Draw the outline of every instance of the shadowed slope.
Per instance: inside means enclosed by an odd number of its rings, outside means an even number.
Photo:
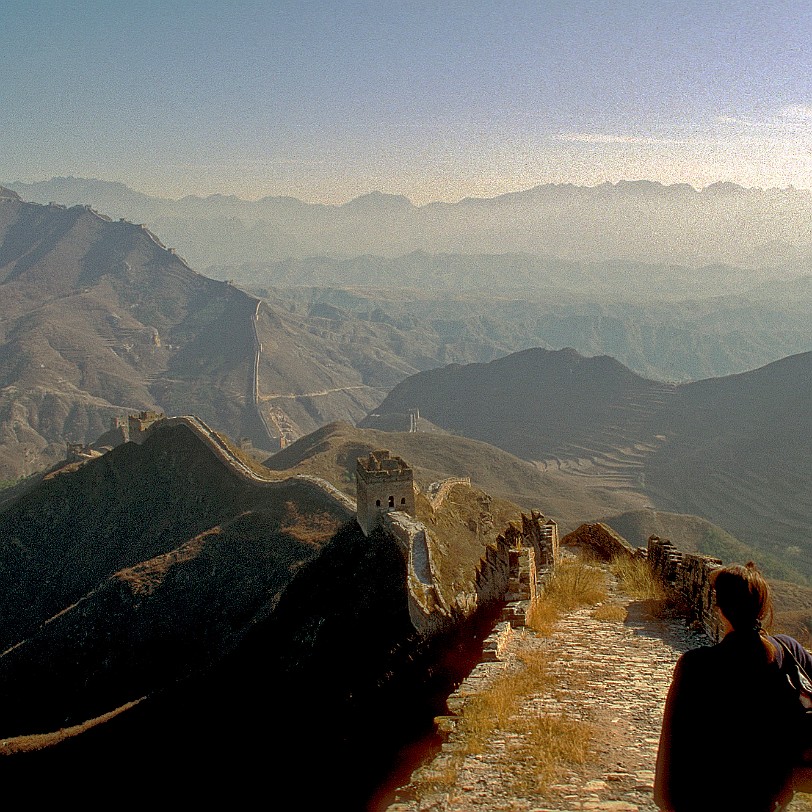
[[[234,800],[281,782],[299,785],[305,809],[312,799],[333,797],[340,778],[342,801],[357,809],[391,768],[402,741],[429,731],[444,697],[477,655],[482,635],[478,618],[462,617],[438,634],[418,633],[410,620],[405,557],[395,540],[379,531],[366,538],[357,526],[348,499],[308,478],[260,481],[229,450],[228,443],[182,417],[153,428],[143,445],[126,444],[80,467],[54,474],[0,510],[0,562],[3,632],[8,647],[0,657],[0,689],[16,699],[0,725],[0,770],[6,787],[24,788],[45,771],[53,780],[42,791],[64,792],[63,780],[95,780],[94,788],[116,788],[122,765],[140,774],[160,771],[168,789],[189,798]],[[474,493],[470,506],[449,496],[448,528],[468,528],[469,507],[480,517],[489,503]],[[471,581],[485,541],[469,528],[466,543],[466,581]],[[331,755],[319,768],[320,782],[312,786],[314,737]],[[449,533],[441,541],[451,548],[459,540]],[[462,560],[453,549],[442,563]],[[449,572],[449,590],[458,585]]]
[[[132,762],[156,767],[169,756],[158,743],[174,748],[173,762],[187,765],[204,757],[202,729],[216,730],[235,720],[226,711],[261,685],[241,668],[272,668],[263,681],[274,680],[272,662],[280,657],[296,661],[284,667],[304,680],[311,660],[293,654],[294,639],[307,646],[312,634],[296,622],[315,610],[300,603],[280,621],[270,621],[289,586],[340,532],[349,547],[363,541],[348,502],[310,480],[258,481],[220,444],[183,422],[153,428],[143,445],[128,443],[87,464],[53,474],[0,511],[0,560],[3,652],[0,659],[2,693],[16,700],[3,716],[1,756],[19,755],[0,760],[0,770],[24,782],[30,758],[36,773],[48,765],[61,776],[89,761],[99,766],[131,749]],[[408,625],[404,576],[398,588],[381,579]],[[252,628],[271,624],[271,630],[246,648],[242,642]],[[218,678],[221,693],[211,698],[212,669],[226,659]],[[385,652],[404,632],[399,626],[386,641]],[[123,714],[85,723],[124,705]],[[271,716],[278,700],[263,699]],[[316,628],[323,622],[317,612],[312,620]],[[58,731],[78,724],[69,735]],[[345,556],[340,544],[333,556]],[[75,763],[70,753],[82,753]]]

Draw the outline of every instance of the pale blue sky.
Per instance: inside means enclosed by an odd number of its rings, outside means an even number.
[[[416,202],[503,193],[547,182],[597,183],[635,177],[700,186],[722,179],[749,185],[812,187],[812,5],[808,2],[625,2],[485,0],[353,2],[223,1],[99,2],[0,0],[0,181],[30,181],[68,174],[122,181],[139,190],[172,197],[219,192],[253,198],[269,194],[291,194],[306,200],[340,202],[373,189],[405,194]]]

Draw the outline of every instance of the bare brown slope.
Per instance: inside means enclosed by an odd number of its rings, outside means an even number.
[[[83,207],[39,206],[4,198],[0,203],[0,434],[0,470],[7,477],[30,472],[64,457],[64,441],[92,441],[110,426],[110,418],[130,410],[149,409],[194,412],[236,435],[255,409],[250,399],[254,340],[251,320],[257,301],[233,287],[197,275],[144,228],[125,222],[112,222]]]
[[[1,737],[44,733],[79,724],[207,671],[237,646],[252,626],[268,619],[300,570],[314,560],[342,527],[359,536],[350,503],[310,480],[259,481],[228,453],[227,446],[193,427],[198,424],[188,420],[154,428],[142,446],[128,443],[83,466],[51,475],[0,511],[0,692],[16,699],[3,715]]]
[[[258,483],[250,481],[216,457],[212,447],[183,424],[155,430],[143,445],[126,444],[74,471],[54,474],[0,511],[0,570],[5,587],[0,595],[0,646],[7,648],[34,634],[43,622],[77,603],[123,569],[131,571],[118,579],[130,585],[134,594],[153,593],[162,567],[170,569],[238,532],[241,525],[253,526],[257,538],[282,536],[299,548],[299,560],[306,560],[350,515],[346,507],[330,499],[311,483],[302,481]],[[197,538],[200,546],[174,559],[163,559]],[[256,543],[257,564],[265,554],[274,555],[264,541]]]
[[[0,566],[5,640],[17,641],[0,656],[0,691],[16,699],[0,723],[0,773],[6,787],[24,788],[45,771],[52,779],[44,791],[64,792],[63,780],[93,780],[94,790],[119,787],[122,764],[129,774],[162,775],[162,786],[187,798],[239,797],[283,783],[299,786],[306,801],[334,795],[337,780],[348,808],[363,808],[363,800],[390,769],[403,739],[427,732],[449,689],[471,665],[483,634],[468,618],[440,635],[417,634],[409,618],[404,555],[390,535],[363,536],[345,499],[307,479],[255,482],[221,442],[184,421],[154,429],[142,447],[127,444],[75,470],[56,474],[5,506],[0,515]],[[461,525],[477,564],[484,542],[468,520],[481,517],[487,501],[460,502],[452,495],[445,500],[454,509],[437,513],[444,530]],[[314,738],[329,757],[318,766],[320,783],[312,787]]]
[[[356,458],[376,448],[386,448],[406,459],[414,469],[416,480],[423,487],[447,477],[470,477],[473,486],[526,510],[538,509],[558,522],[564,532],[569,532],[583,522],[642,506],[642,496],[586,484],[583,479],[558,470],[545,471],[494,446],[464,437],[431,433],[392,432],[355,428],[343,423],[334,423],[319,429],[265,461],[265,465],[274,470],[289,473],[311,473],[328,478],[349,494],[354,493],[354,475]]]
[[[603,442],[623,442],[624,437],[637,440],[646,435],[646,410],[638,406],[660,397],[664,386],[637,376],[618,362],[606,356],[586,358],[572,349],[553,351],[536,348],[515,353],[486,364],[451,365],[412,376],[394,388],[377,409],[377,413],[404,412],[419,406],[421,416],[445,429],[489,443],[525,459],[571,458],[579,456],[599,436]]]
[[[646,489],[663,509],[681,509],[708,518],[751,546],[761,549],[812,576],[812,439],[812,352],[795,355],[744,374],[681,385],[667,412],[668,440],[646,462]]]
[[[197,274],[146,229],[123,221],[113,222],[85,207],[39,206],[9,196],[0,198],[0,480],[11,479],[49,466],[64,457],[65,442],[91,442],[109,428],[111,418],[132,410],[153,409],[170,414],[196,414],[234,438],[248,437],[259,450],[277,448],[279,435],[292,440],[331,420],[359,420],[402,378],[435,363],[436,345],[426,349],[418,342],[407,351],[413,360],[403,360],[401,351],[414,340],[395,327],[354,318],[332,319],[317,311],[299,313],[253,297],[224,282],[217,282]]]

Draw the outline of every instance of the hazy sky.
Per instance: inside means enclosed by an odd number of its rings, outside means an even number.
[[[122,181],[144,192],[172,197],[219,192],[251,198],[286,193],[311,201],[340,202],[374,189],[408,195],[414,202],[500,194],[546,182],[594,183],[639,178],[703,186],[720,179],[748,185],[812,187],[812,3],[804,2],[681,2],[462,0],[352,2],[344,0],[238,2],[191,0],[77,2],[73,0],[0,0],[0,181],[34,181],[62,174]]]

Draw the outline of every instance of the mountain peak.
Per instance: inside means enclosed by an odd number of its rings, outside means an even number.
[[[342,205],[344,207],[363,208],[413,208],[414,206],[410,200],[404,195],[397,195],[385,193],[375,190],[357,197]]]
[[[747,193],[749,191],[753,191],[753,189],[748,189],[738,184],[727,181],[719,181],[703,188],[703,192],[713,194],[721,194],[738,195]]]

